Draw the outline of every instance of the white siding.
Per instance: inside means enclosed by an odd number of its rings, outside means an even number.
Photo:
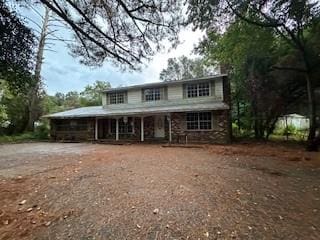
[[[136,89],[134,90],[130,90],[127,92],[128,96],[128,102],[129,104],[140,103],[142,102],[141,89]]]
[[[223,82],[222,78],[219,78],[215,80],[215,88],[214,86],[215,92],[215,96],[218,100],[219,99],[223,100]]]
[[[168,100],[150,102],[146,102],[142,101],[142,92],[141,88],[127,89],[127,104],[118,104],[108,105],[108,107],[113,108],[121,108],[131,104],[136,105],[141,105],[141,107],[146,106],[154,105],[163,104],[163,102],[168,101],[168,103],[183,103],[183,102],[192,104],[193,103],[203,102],[210,101],[223,101],[223,78],[218,78],[211,82],[212,86],[211,90],[215,91],[211,93],[211,97],[186,98],[183,98],[183,83],[179,83],[171,84],[167,85],[167,94]],[[108,103],[106,98],[107,94],[102,94],[102,103],[104,106]]]
[[[181,84],[177,85],[169,85],[168,88],[168,100],[172,100],[181,99],[183,98],[183,85]]]

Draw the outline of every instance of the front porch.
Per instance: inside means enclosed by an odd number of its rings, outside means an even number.
[[[164,115],[126,116],[104,117],[95,117],[95,130],[94,139],[95,141],[106,142],[112,141],[121,142],[125,141],[128,142],[132,141],[136,142],[138,141],[145,142],[143,141],[162,142],[171,142],[172,138],[171,129],[171,125],[170,114]]]
[[[111,143],[138,142],[185,143],[225,143],[230,141],[229,114],[227,110],[221,110],[217,111],[195,112],[190,113],[186,112],[166,113],[153,114],[127,115],[80,117],[50,119],[50,131],[51,139],[57,141],[91,141]]]

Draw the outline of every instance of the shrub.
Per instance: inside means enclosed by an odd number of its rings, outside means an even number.
[[[288,126],[284,128],[280,128],[277,132],[279,134],[284,136],[288,136],[295,135],[297,132],[297,128],[296,130],[295,126],[291,125],[288,125]]]
[[[38,126],[35,127],[34,135],[36,139],[48,139],[49,135],[49,125],[45,122],[40,122]]]

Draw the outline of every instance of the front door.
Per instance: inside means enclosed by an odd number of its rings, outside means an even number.
[[[163,116],[155,116],[155,119],[154,124],[155,122],[154,130],[155,138],[164,138],[165,136],[165,117]]]

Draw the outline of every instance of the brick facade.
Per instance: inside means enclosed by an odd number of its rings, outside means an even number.
[[[174,113],[171,115],[172,131],[172,136],[173,142],[177,142],[184,143],[187,141],[189,143],[226,143],[230,142],[230,138],[229,117],[229,110],[224,110],[222,111],[212,111],[212,130],[200,130],[202,131],[194,130],[187,130],[186,121],[186,113]]]

